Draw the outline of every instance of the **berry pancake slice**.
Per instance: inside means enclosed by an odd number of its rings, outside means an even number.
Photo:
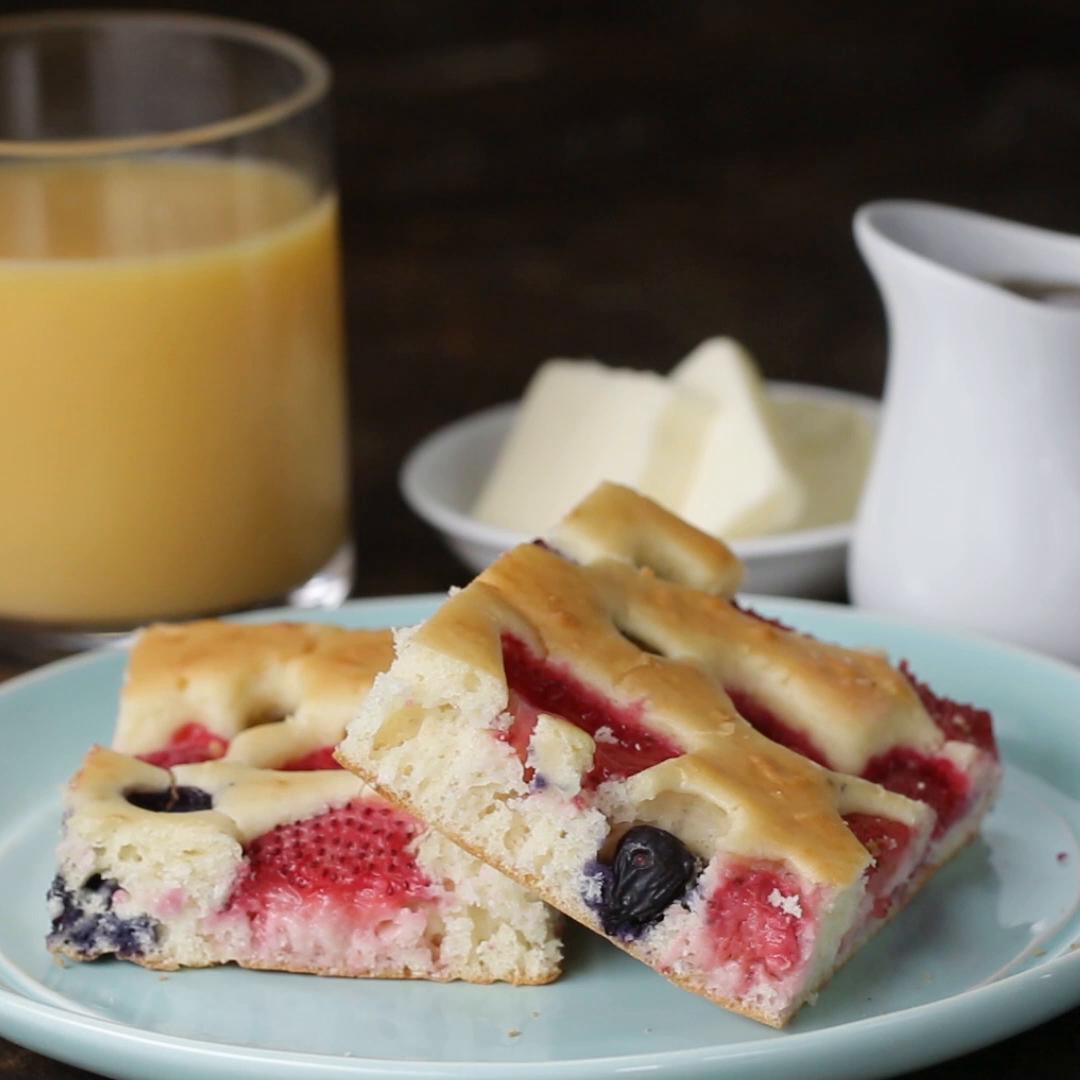
[[[739,567],[727,550],[678,522],[672,540],[668,514],[624,489],[603,488],[611,519],[590,525],[596,544],[610,523],[618,550],[604,559],[571,561],[543,543],[517,547],[451,598],[421,627],[398,634],[394,665],[376,679],[337,753],[340,761],[394,801],[676,982],[761,1022],[781,1027],[861,942],[908,899],[925,864],[935,820],[931,807],[862,779],[828,770],[762,735],[740,715],[723,687],[693,653],[657,648],[640,631],[654,605],[657,617],[686,594],[733,588]]]
[[[344,976],[543,983],[558,975],[560,946],[548,908],[509,880],[372,794],[356,777],[342,771],[282,772],[217,761],[165,770],[103,748],[92,750],[65,795],[65,831],[58,850],[59,870],[48,896],[52,927],[47,943],[54,952],[80,961],[110,955],[162,970],[235,962],[244,967]]]
[[[727,600],[736,585],[731,575],[713,577],[713,588],[694,588],[684,579],[664,573],[677,555],[685,563],[710,551],[712,564],[723,565],[725,545],[702,534],[690,537],[685,524],[627,489],[605,484],[556,527],[549,543],[564,556],[589,565],[606,589],[625,593],[627,629],[649,650],[692,662],[720,681],[741,715],[763,734],[829,768],[865,778],[929,805],[937,817],[926,869],[938,867],[974,836],[1000,785],[1001,770],[989,712],[938,696],[903,664],[898,671],[881,654],[833,646],[761,617]],[[648,526],[634,526],[634,507]],[[654,574],[639,574],[635,567],[649,568]],[[652,538],[648,545],[641,541],[642,531]]]
[[[242,966],[337,975],[542,983],[558,977],[561,953],[556,914],[513,882],[382,800],[333,761],[331,750],[390,647],[389,631],[352,631],[304,625],[243,626],[208,622],[149,629],[136,643],[124,692],[126,717],[136,716],[144,757],[225,753],[225,759],[163,767],[106,749],[93,749],[67,792],[58,874],[50,892],[51,950],[78,960],[114,955],[160,969],[236,962]],[[117,742],[132,735],[122,716]],[[211,738],[188,738],[195,724]]]

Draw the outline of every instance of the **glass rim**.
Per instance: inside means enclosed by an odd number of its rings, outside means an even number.
[[[247,42],[291,60],[301,73],[302,83],[297,89],[268,105],[207,124],[198,124],[171,131],[104,137],[90,136],[66,139],[18,140],[0,139],[0,158],[32,159],[86,157],[175,149],[216,142],[262,129],[295,115],[326,97],[332,80],[329,64],[311,45],[289,33],[244,20],[177,11],[59,10],[0,17],[0,39],[36,30],[118,23],[153,25]]]

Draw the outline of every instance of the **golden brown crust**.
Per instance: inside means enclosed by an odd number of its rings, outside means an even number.
[[[311,772],[282,772],[217,761],[175,767],[172,773],[108,749],[94,746],[66,790],[65,805],[69,811],[95,815],[114,831],[122,825],[148,825],[177,834],[219,830],[244,844],[279,824],[300,820],[370,793],[368,788],[352,774],[334,770]],[[131,792],[166,792],[173,783],[197,787],[214,796],[214,809],[166,815],[134,805],[125,796]]]
[[[661,577],[710,593],[725,596],[733,596],[743,579],[743,566],[733,552],[720,540],[701,532],[655,502],[622,485],[605,481],[569,512],[549,534],[548,540],[552,547],[575,561],[586,564],[608,559],[639,567],[649,567]]]
[[[168,771],[100,746],[91,748],[65,792],[65,810],[70,813],[91,814],[105,822],[110,830],[116,831],[119,827],[162,822],[162,815],[135,805],[126,798],[127,793],[167,792],[174,781]],[[192,834],[206,830],[223,831],[236,838],[234,823],[225,815],[213,809],[172,816],[168,819],[173,828],[182,829]]]
[[[724,601],[736,591],[738,559],[718,540],[711,538],[631,489],[606,483],[576,507],[552,533],[552,545],[589,569],[606,588],[610,604],[620,592],[625,593],[624,629],[671,655],[686,656],[731,688],[748,694],[791,727],[812,739],[834,768],[859,775],[873,757],[899,745],[935,752],[944,741],[907,679],[878,654],[836,646],[768,624]]]
[[[945,739],[925,710],[909,680],[879,653],[841,647],[768,623],[724,599],[660,580],[647,572],[608,562],[587,568],[594,585],[613,600],[618,596],[622,626],[637,639],[667,654],[686,658],[733,692],[746,693],[793,729],[809,737],[837,770],[860,774],[870,759],[898,745],[934,753]]]
[[[168,790],[172,783],[172,776],[167,770],[113,751],[95,744],[88,752],[68,785],[69,797],[74,794],[81,800],[107,799],[122,795],[126,791],[136,790],[152,792]]]
[[[270,663],[283,664],[317,649],[322,641],[341,632],[338,628],[304,623],[249,624],[219,620],[199,620],[185,623],[152,625],[140,633],[132,650],[123,692],[123,700],[162,691],[190,681],[219,675],[232,676],[239,672],[257,671]]]
[[[692,794],[711,803],[727,816],[726,849],[750,857],[786,859],[814,881],[844,887],[858,880],[870,857],[840,818],[851,809],[879,813],[914,824],[927,814],[922,806],[863,781],[833,774],[760,735],[739,715],[717,679],[674,648],[668,657],[643,651],[637,640],[646,615],[667,607],[664,617],[677,627],[693,590],[659,581],[649,572],[610,562],[581,567],[537,545],[523,545],[504,555],[471,585],[450,599],[417,632],[412,640],[504,682],[500,635],[519,633],[538,656],[589,685],[618,705],[645,708],[644,723],[682,747],[684,754],[645,771],[626,783],[644,788],[638,796],[652,798],[666,791]],[[724,600],[693,592],[703,604],[728,606]]]
[[[154,626],[141,633],[132,650],[113,747],[135,755],[163,749],[178,728],[195,721],[230,743],[227,757],[249,764],[274,768],[316,749],[336,743],[376,674],[388,667],[394,655],[391,630],[353,630],[312,623],[246,624],[207,620],[183,624]]]
[[[244,961],[236,965],[251,970],[262,970],[335,977],[370,978],[393,980],[418,980],[444,983],[466,981],[475,985],[491,985],[497,983],[509,983],[516,986],[529,986],[546,985],[556,980],[560,973],[557,969],[546,976],[529,977],[516,974],[506,977],[448,975],[443,973],[417,974],[407,968],[392,968],[361,971],[348,970],[330,965],[317,968],[311,967],[253,963]]]
[[[329,965],[316,967],[299,965],[259,963],[248,961],[229,961],[236,966],[249,970],[277,971],[296,974],[310,974],[319,976],[395,980],[415,980],[446,983],[464,981],[477,985],[490,985],[507,982],[516,986],[535,986],[549,984],[559,978],[560,970],[556,967],[550,974],[533,977],[516,974],[510,977],[470,976],[443,974],[416,974],[407,967],[366,969],[362,971]],[[220,966],[217,962],[209,961],[203,964],[180,964],[142,955],[134,955],[124,958],[149,970],[168,973],[184,970]],[[58,946],[53,950],[56,955],[83,962],[86,958],[68,946]]]

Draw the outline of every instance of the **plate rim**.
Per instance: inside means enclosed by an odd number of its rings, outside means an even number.
[[[818,1030],[788,1033],[781,1039],[641,1053],[527,1062],[364,1058],[268,1048],[171,1035],[108,1018],[95,1017],[40,1000],[0,980],[0,1035],[61,1060],[92,1069],[109,1060],[125,1068],[139,1068],[146,1057],[174,1053],[177,1066],[191,1059],[229,1070],[219,1075],[284,1076],[344,1074],[418,1078],[476,1077],[485,1080],[511,1076],[518,1080],[607,1076],[647,1069],[666,1077],[690,1077],[703,1067],[740,1068],[739,1076],[769,1076],[773,1068],[797,1062],[806,1067],[806,1053],[822,1055],[808,1076],[879,1076],[944,1060],[992,1044],[1048,1020],[1080,1004],[1080,949],[1074,949],[992,982],[976,985],[936,1000]],[[1080,666],[941,622],[816,600],[746,594],[739,598],[750,606],[819,613],[855,623],[870,619],[984,650],[1047,669],[1076,682],[1080,700]],[[335,622],[356,612],[392,623],[395,608],[438,604],[446,594],[434,592],[360,598],[328,612],[279,607],[230,617],[240,622],[260,622],[280,620]],[[0,683],[0,700],[81,667],[103,664],[130,649],[130,643],[120,643],[46,664]],[[886,1072],[845,1071],[829,1059],[839,1052],[846,1057],[885,1028],[892,1048],[906,1034],[922,1033],[891,1058]],[[57,1046],[41,1037],[46,1032],[54,1038],[63,1030],[71,1045]],[[1042,993],[1025,992],[1038,982]],[[995,1023],[985,1024],[986,1015],[993,1013]]]
[[[927,1055],[925,1046],[896,1055],[886,1072],[838,1070],[824,1056],[804,1077],[885,1075],[949,1059],[1002,1040],[1067,1011],[1072,1005],[1059,997],[1049,1009],[1042,1008],[1047,995],[1026,995],[1037,1004],[1003,1018],[998,1010],[1016,997],[1017,985],[1054,978],[1064,969],[1073,975],[1065,988],[1080,993],[1080,953],[1073,953],[999,981],[907,1009],[812,1032],[792,1033],[781,1041],[750,1042],[731,1048],[722,1045],[641,1054],[526,1062],[427,1061],[420,1059],[378,1059],[271,1049],[169,1035],[104,1018],[93,1017],[40,1003],[0,984],[0,1020],[7,1010],[18,1011],[78,1033],[90,1044],[104,1037],[125,1041],[133,1055],[140,1047],[155,1055],[170,1051],[207,1058],[229,1067],[229,1076],[243,1075],[233,1068],[260,1069],[257,1075],[275,1078],[314,1069],[323,1076],[350,1072],[373,1077],[420,1078],[474,1077],[490,1080],[511,1076],[518,1080],[594,1078],[648,1070],[657,1076],[690,1079],[703,1066],[744,1066],[738,1076],[763,1075],[744,1071],[764,1063],[771,1067],[805,1061],[805,1054],[832,1048],[849,1057],[884,1028],[890,1037],[890,1049],[896,1051],[896,1039],[917,1030],[929,1014],[938,1014],[948,1005],[948,1017],[934,1016],[934,1038],[945,1036],[944,1054],[941,1044]],[[958,1025],[958,1036],[940,1031],[946,1021],[983,1021],[990,1007],[984,1003],[989,1000],[998,1021],[989,1040],[984,1027],[975,1032]],[[90,1063],[85,1057],[60,1057],[82,1066]]]

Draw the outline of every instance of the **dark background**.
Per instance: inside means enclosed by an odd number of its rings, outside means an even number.
[[[665,369],[703,338],[723,331],[744,340],[769,375],[879,393],[885,368],[881,308],[850,238],[851,213],[863,200],[898,195],[938,199],[1065,230],[1080,231],[1080,6],[1075,2],[1025,4],[679,3],[331,2],[235,3],[229,12],[270,21],[307,36],[335,64],[339,170],[344,206],[361,595],[438,588],[465,575],[399,504],[394,476],[403,454],[419,437],[454,417],[518,394],[536,364],[555,353]],[[413,563],[382,556],[414,550]]]
[[[237,0],[204,10],[266,22],[304,36],[334,65],[338,164],[343,199],[360,595],[436,589],[466,576],[397,499],[395,470],[415,440],[452,418],[518,394],[535,365],[555,353],[665,369],[707,335],[730,332],[749,346],[768,375],[879,393],[884,373],[884,332],[878,300],[851,241],[850,216],[861,202],[878,197],[915,196],[947,201],[1068,231],[1080,231],[1080,1],[932,3],[690,3],[653,0],[512,3],[505,0]]]
[[[266,22],[302,35],[328,56],[335,68],[338,165],[343,200],[360,596],[437,589],[467,576],[397,498],[396,472],[404,453],[421,435],[466,412],[516,396],[536,364],[552,354],[591,356],[631,366],[666,368],[705,336],[729,332],[747,343],[768,375],[879,393],[884,375],[884,328],[877,298],[850,239],[850,218],[861,201],[913,195],[1080,233],[1080,2],[950,4],[589,2],[240,0],[202,9]],[[1080,1011],[1025,1036],[918,1076],[923,1079],[1077,1074],[1080,1070]],[[83,1075],[0,1043],[0,1075],[54,1079]],[[42,6],[6,3],[0,11],[30,10]]]

